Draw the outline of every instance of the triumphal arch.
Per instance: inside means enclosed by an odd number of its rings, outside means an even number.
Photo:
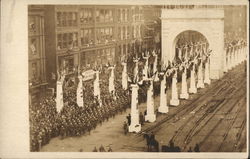
[[[177,36],[181,33],[185,31],[196,31],[200,33],[205,36],[209,44],[209,49],[212,50],[210,58],[210,79],[219,79],[223,75],[224,59],[223,61],[225,55],[224,50],[224,10],[220,8],[195,8],[193,9],[162,9],[161,19],[162,21],[162,59],[163,64],[167,64],[168,61],[172,61],[174,59]]]

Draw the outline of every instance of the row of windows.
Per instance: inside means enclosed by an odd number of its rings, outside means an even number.
[[[85,66],[90,65],[93,67],[95,65],[104,65],[108,63],[113,64],[114,62],[115,52],[115,48],[106,48],[104,49],[99,49],[95,51],[90,51],[82,53],[81,53],[80,57],[81,65],[85,67]],[[60,69],[64,69],[66,72],[66,74],[72,73],[76,64],[74,62],[74,56],[69,56],[67,57],[59,57],[59,65]]]
[[[104,48],[106,49],[101,49],[94,51],[87,52],[83,55],[82,56],[82,64],[84,64],[89,65],[87,64],[93,65],[97,64],[98,65],[104,65],[108,63],[113,64],[114,62],[115,52],[115,48]]]
[[[94,21],[93,10],[91,9],[84,9],[80,11],[80,23],[82,24],[89,23],[93,23]]]
[[[57,12],[57,26],[60,27],[72,26],[76,26],[77,24],[77,12]]]
[[[97,41],[98,44],[102,43],[106,43],[110,42],[114,40],[114,34],[113,30],[114,31],[113,27],[107,27],[105,28],[98,28],[96,29]]]
[[[81,40],[81,44],[83,45],[92,44],[94,43],[94,32],[92,28],[90,29],[83,29],[79,32],[81,32],[81,37],[80,35]]]
[[[39,35],[43,34],[43,31],[41,27],[42,23],[41,25],[42,21],[42,18],[38,16],[29,16],[28,21],[28,28],[29,34],[41,34]]]
[[[38,62],[36,60],[35,62],[29,63],[29,68],[30,66],[29,71],[29,80],[31,84],[32,82],[32,85],[36,85],[36,84],[40,83],[41,76],[40,75],[39,69],[40,67]]]
[[[96,22],[113,22],[114,18],[113,17],[113,10],[105,9],[97,9],[96,12]]]
[[[72,55],[71,57],[65,58],[59,58],[59,63],[60,69],[61,69],[65,70],[66,74],[73,73],[74,69],[74,59]]]
[[[70,49],[74,48],[78,46],[78,33],[76,32],[72,32],[74,33],[68,33],[58,34],[57,37],[57,48],[58,50],[67,48]]]
[[[76,26],[77,25],[77,21],[78,13],[79,13],[80,24],[93,23],[94,21],[94,10],[90,8],[85,8],[87,9],[83,9],[78,12],[57,12],[56,15],[57,19],[56,20],[57,22],[57,26],[60,27]],[[96,22],[104,23],[113,22],[114,20],[114,9],[96,9],[95,14]],[[130,16],[129,9],[118,9],[117,15],[118,21],[119,22],[127,22],[130,20]],[[132,9],[131,12],[132,21],[138,21],[142,19],[142,10],[136,9]]]
[[[113,42],[115,41],[114,34],[114,28],[112,27],[106,27],[102,28],[96,28],[95,30],[92,28],[81,29],[80,32],[80,39],[81,45],[91,45],[95,43],[98,44],[104,44],[108,43]],[[78,33],[76,32],[72,32],[74,33],[66,33],[58,34],[57,37],[57,50],[69,48],[67,49],[73,48],[78,46]],[[123,40],[131,38],[141,38],[140,25],[135,25],[137,26],[133,26],[130,28],[130,26],[126,26],[118,27],[118,38],[119,40]],[[94,31],[96,31],[96,42],[94,42]],[[130,30],[131,28],[131,36],[130,34]]]

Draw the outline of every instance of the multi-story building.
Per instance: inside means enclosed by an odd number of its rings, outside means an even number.
[[[29,9],[28,16],[28,48],[29,70],[29,86],[30,102],[34,103],[38,101],[37,99],[39,99],[41,95],[42,96],[45,91],[47,83],[46,74],[46,69],[45,65],[46,65],[45,49],[45,44],[44,37],[45,39],[44,28],[44,15],[43,6],[34,6],[27,9]]]
[[[114,6],[88,5],[55,5],[46,5],[45,8],[45,52],[48,60],[47,65],[47,77],[50,82],[55,82],[53,78],[58,69],[66,69],[67,74],[71,74],[74,70],[74,66],[81,66],[100,64],[114,63],[120,60],[121,56],[136,51],[141,51],[143,45],[144,37],[146,37],[148,30],[146,29],[148,24],[144,20],[144,11],[143,13],[144,6],[128,6],[130,5]]]

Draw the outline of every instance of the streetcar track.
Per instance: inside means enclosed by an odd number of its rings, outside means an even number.
[[[165,117],[165,118],[157,123],[156,124],[156,125],[150,127],[144,130],[143,132],[148,132],[154,129],[160,125],[166,122],[167,121],[172,119],[173,117],[181,112],[186,111],[186,109],[188,109],[190,105],[194,105],[192,108],[196,107],[195,104],[193,104],[202,98],[207,97],[207,95],[208,94],[210,94],[214,93],[212,92],[217,89],[217,86],[225,83],[224,81],[225,81],[227,76],[229,76],[229,74],[226,74],[223,79],[222,78],[219,82],[218,80],[218,83],[213,83],[216,85],[212,87],[214,88],[211,88],[211,90],[207,90],[210,92],[206,92],[207,94],[205,95],[200,96],[194,99],[193,100],[190,104],[189,102],[187,106],[186,104],[184,110],[182,107],[177,110],[176,113],[175,113],[170,116]],[[141,132],[137,134],[139,135],[137,136],[140,136],[142,132]],[[182,115],[183,117],[183,114]]]
[[[177,133],[170,139],[174,141],[176,137],[180,134],[185,127],[186,125],[187,127],[187,123],[190,122],[190,120],[187,120],[177,131]],[[198,119],[198,122],[203,120],[208,114],[209,113],[205,113],[205,115],[204,113],[202,117]],[[192,115],[189,119],[192,118],[191,120],[193,119],[193,117]],[[201,107],[197,112],[203,109],[200,109],[203,107]],[[212,107],[207,107],[209,108],[207,110],[210,108]]]
[[[196,131],[193,135],[189,137],[190,139],[189,140],[191,140],[192,137],[197,135],[208,123],[208,121],[209,123],[214,116],[215,114],[214,112],[211,117]],[[226,101],[226,103],[222,103],[224,104],[220,103],[221,104],[223,104],[219,107],[218,108],[216,112],[220,110],[224,105],[225,107],[225,104],[231,101]],[[232,110],[234,106],[238,101],[238,99],[233,106],[233,107],[230,108],[229,111],[226,112],[226,114],[229,114],[231,110]],[[185,141],[186,145],[190,143],[190,141],[189,142],[186,142],[186,139]],[[198,127],[198,125],[199,124],[196,124],[197,126],[194,127]]]
[[[236,115],[232,122],[231,121],[231,125],[230,123],[229,126],[226,132],[223,136],[223,139],[219,147],[218,151],[220,151],[222,147],[222,146],[224,143],[224,142],[226,139],[228,135],[230,130],[232,129],[233,125],[236,121],[236,119],[237,119],[240,112],[241,112],[242,108],[243,108],[245,107],[241,107],[237,109]],[[245,102],[245,97],[244,100]]]
[[[203,142],[200,142],[199,146],[201,147],[214,131],[221,123],[223,120],[223,118],[220,118],[220,119],[216,124],[205,137],[202,141]],[[225,113],[227,114],[232,111],[235,106],[241,99],[237,100],[236,99],[236,103],[235,101],[233,105],[232,103],[232,107],[230,107],[230,109]]]
[[[236,91],[234,87],[231,87],[232,84],[234,84],[238,81],[234,79],[240,78],[238,77],[242,76],[242,73],[238,75],[237,73],[235,76],[236,71],[232,71],[233,74],[232,75],[228,74],[225,74],[223,78],[217,81],[217,83],[213,83],[209,86],[212,86],[212,88],[208,89],[205,95],[203,92],[202,95],[194,99],[192,99],[193,101],[189,103],[186,104],[185,107],[181,107],[173,114],[164,118],[153,126],[150,127],[145,129],[143,132],[148,132],[154,130],[154,132],[157,128],[157,130],[161,129],[161,125],[166,122],[174,118],[177,114],[181,117],[187,113],[192,111],[198,106],[193,103],[198,103],[198,101],[202,100],[210,94],[218,94],[223,90],[224,91],[226,90],[231,93],[230,94],[235,91]],[[214,90],[216,90],[218,86],[223,87],[218,91],[215,92],[217,93],[214,93]],[[197,112],[198,112],[204,108],[204,105],[202,105]],[[142,135],[142,132],[141,132],[135,136],[137,136],[137,137]],[[233,77],[228,80],[229,77]],[[190,106],[190,105],[194,105],[195,106]],[[226,98],[223,99],[223,100],[224,101]],[[238,88],[237,91],[239,90]],[[218,99],[217,102],[219,101]],[[186,111],[189,110],[191,111]],[[207,115],[204,117],[205,118]],[[236,82],[234,82],[235,80]],[[223,94],[225,94],[224,92]],[[220,102],[219,104],[221,104]],[[181,115],[180,113],[181,111]],[[228,85],[230,86],[227,86]],[[179,119],[180,121],[180,118]]]
[[[225,100],[225,98],[221,100],[215,100],[213,99],[210,101],[215,102],[219,102],[215,104],[211,107],[212,106],[208,107],[208,108],[201,118],[197,119],[199,120],[195,122],[195,126],[190,130],[190,134],[197,128],[203,119],[205,119],[209,114],[210,113],[214,111],[217,107],[219,105]],[[172,137],[173,142],[174,140],[181,132],[187,124],[189,121],[188,119],[178,130],[176,134]],[[223,95],[228,93],[226,92],[224,92]],[[230,92],[231,89],[227,90]],[[202,107],[198,110],[199,111]],[[191,116],[189,119],[192,118]],[[218,108],[217,112],[219,110]],[[186,141],[185,142],[186,144]]]
[[[242,137],[242,132],[243,132],[246,125],[246,119],[245,117],[240,127],[240,129],[237,134],[236,137],[237,135],[236,141],[237,141],[234,147],[233,151],[235,151],[236,147],[239,145],[241,137]]]

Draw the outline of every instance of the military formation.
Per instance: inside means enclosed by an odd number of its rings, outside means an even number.
[[[169,89],[174,87],[177,82],[183,82],[183,78],[194,78],[194,88],[198,87],[199,80],[201,89],[203,82],[210,79],[203,79],[203,71],[206,77],[206,70],[210,55],[213,51],[208,49],[208,42],[199,40],[194,42],[177,45],[176,57],[165,65],[160,62],[161,53],[159,48],[149,50],[139,53],[132,53],[125,56],[113,66],[109,64],[105,65],[96,65],[92,69],[97,72],[99,77],[95,74],[95,78],[82,82],[81,91],[81,98],[84,103],[80,106],[77,100],[77,91],[79,81],[79,77],[86,68],[80,68],[76,67],[74,77],[67,77],[59,71],[58,76],[58,82],[60,79],[62,86],[62,107],[58,110],[56,97],[58,96],[58,93],[54,95],[45,97],[41,100],[39,104],[30,106],[30,132],[31,136],[30,141],[31,151],[40,151],[42,146],[49,143],[50,139],[58,136],[62,139],[71,136],[78,136],[89,133],[103,122],[115,117],[116,114],[126,111],[126,109],[131,107],[132,92],[129,86],[132,84],[138,84],[138,105],[147,101],[150,85],[153,85],[152,90],[154,96],[161,94],[161,81],[165,79],[165,92]],[[246,46],[246,42],[242,40],[234,41],[227,44],[226,62],[230,67],[233,60],[240,62],[240,59],[236,58],[236,51]],[[148,109],[144,112],[139,109],[138,116],[139,124],[143,124],[148,113]],[[127,70],[126,74],[128,87],[124,86],[123,76],[124,66],[122,63],[126,63]],[[128,126],[132,123],[130,114],[124,124],[124,130],[128,131]],[[173,98],[175,92],[172,92],[172,102],[174,106],[179,97]],[[95,86],[95,82],[98,77],[98,87]],[[241,61],[245,56],[241,54]],[[187,88],[182,93],[187,93]],[[233,47],[235,51],[229,51]],[[152,81],[148,82],[151,77]],[[186,76],[182,76],[184,72]],[[196,78],[198,82],[196,86]],[[133,112],[130,113],[133,117]]]

